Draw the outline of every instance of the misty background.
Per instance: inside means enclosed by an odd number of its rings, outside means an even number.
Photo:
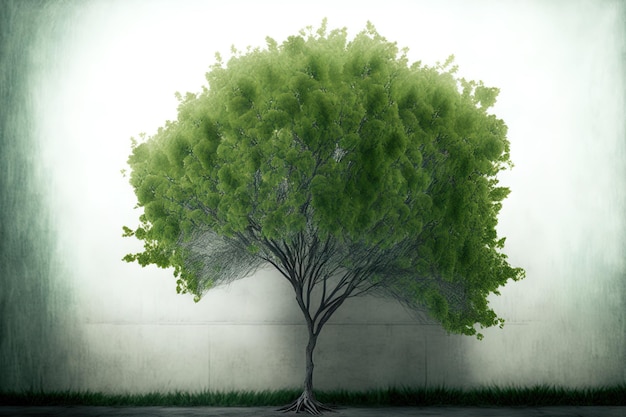
[[[280,42],[306,26],[318,27],[325,16],[331,29],[346,26],[353,37],[370,20],[384,37],[410,49],[409,59],[432,65],[454,53],[460,76],[481,81],[502,90],[493,112],[508,123],[514,169],[501,175],[501,183],[512,188],[500,214],[499,233],[507,238],[505,250],[512,265],[526,268],[527,279],[507,285],[490,302],[506,323],[504,329],[486,329],[484,341],[444,333],[438,326],[416,319],[394,302],[367,297],[347,301],[326,326],[315,351],[317,388],[361,389],[394,386],[458,386],[554,384],[576,388],[626,383],[626,7],[619,1],[407,1],[318,2],[188,1],[27,1],[0,1],[0,390],[82,390],[122,392],[272,389],[299,386],[303,378],[306,329],[289,284],[271,269],[208,293],[197,305],[190,296],[176,295],[172,272],[121,262],[124,254],[140,249],[140,242],[122,238],[122,225],[134,226],[139,215],[132,189],[122,174],[130,149],[130,137],[153,132],[176,114],[175,92],[199,91],[216,52],[228,58],[230,47],[263,46],[268,35]]]

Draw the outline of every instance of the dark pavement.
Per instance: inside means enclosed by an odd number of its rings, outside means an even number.
[[[491,408],[469,407],[394,407],[372,408],[346,408],[338,409],[337,413],[327,413],[326,415],[341,417],[404,417],[409,416],[448,417],[598,417],[626,417],[626,406],[559,406],[555,407],[495,407]],[[53,407],[47,406],[35,407],[0,406],[0,417],[27,416],[58,416],[77,417],[81,416],[116,417],[149,417],[153,416],[162,417],[168,416],[177,417],[187,416],[210,417],[214,416],[237,417],[273,417],[295,415],[278,412],[274,407],[248,407],[244,408],[234,407],[101,407],[87,406]]]

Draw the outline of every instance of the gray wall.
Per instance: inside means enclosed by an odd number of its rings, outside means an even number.
[[[499,226],[512,264],[527,269],[526,281],[508,284],[491,302],[507,323],[504,329],[487,329],[483,341],[447,334],[388,301],[372,298],[350,300],[326,326],[317,347],[315,381],[318,388],[362,389],[395,385],[477,386],[490,384],[596,386],[626,382],[626,178],[624,6],[617,2],[486,2],[389,2],[388,8],[366,3],[357,10],[328,2],[274,10],[269,2],[232,2],[230,6],[204,2],[131,1],[51,2],[0,2],[2,120],[0,164],[1,206],[0,289],[0,389],[74,389],[113,392],[195,390],[266,389],[298,386],[303,378],[305,330],[291,290],[278,274],[268,269],[225,288],[214,289],[199,303],[175,294],[171,272],[122,263],[123,254],[139,249],[136,243],[120,237],[122,225],[134,225],[138,215],[127,179],[119,175],[129,151],[129,136],[153,131],[166,119],[175,117],[174,91],[198,90],[215,51],[228,52],[231,43],[259,45],[268,34],[279,40],[327,16],[331,27],[347,25],[352,35],[371,19],[383,35],[411,48],[411,58],[433,63],[455,53],[462,75],[502,88],[496,113],[508,123],[514,169],[501,177],[513,192],[505,202]]]
[[[180,309],[134,321],[111,319],[87,324],[85,335],[92,349],[80,359],[95,364],[108,364],[108,370],[94,384],[94,388],[105,388],[109,390],[192,390],[203,388],[219,390],[238,389],[258,390],[299,386],[303,378],[306,330],[288,283],[274,273],[264,272],[257,276],[238,282],[227,289],[212,292],[199,304],[190,308],[181,304]],[[459,350],[461,337],[448,337],[435,326],[419,325],[398,306],[375,299],[361,299],[348,304],[324,329],[316,351],[316,366],[315,383],[321,388],[344,388],[361,389],[392,385],[418,385],[442,383],[448,380],[457,383],[468,380],[462,375],[467,374]]]

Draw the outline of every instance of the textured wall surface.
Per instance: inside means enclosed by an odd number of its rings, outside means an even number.
[[[250,389],[257,390],[299,386],[303,377],[306,331],[290,287],[283,279],[272,273],[262,273],[258,276],[236,283],[226,290],[216,290],[195,307],[199,316],[189,319],[189,308],[139,322],[110,320],[88,323],[85,336],[91,349],[79,360],[110,366],[100,379],[93,381],[94,388],[113,390],[193,390],[199,387],[213,389]],[[461,337],[448,337],[434,325],[418,325],[401,307],[376,299],[359,299],[346,306],[324,329],[316,351],[316,369],[315,380],[319,387],[361,389],[392,385],[420,385],[450,381],[467,381],[460,348]],[[125,375],[120,381],[116,375]]]
[[[122,263],[122,255],[137,249],[137,243],[121,238],[121,225],[134,225],[138,214],[131,188],[121,173],[130,149],[129,137],[151,132],[176,114],[175,91],[198,91],[215,52],[227,53],[231,46],[262,45],[266,34],[280,41],[307,25],[317,25],[327,15],[330,27],[347,26],[352,35],[371,20],[382,35],[410,48],[410,58],[432,64],[454,53],[462,75],[502,89],[495,112],[508,123],[514,169],[502,175],[502,182],[513,190],[501,213],[500,229],[512,264],[527,269],[527,280],[506,286],[491,302],[507,323],[503,329],[486,329],[484,341],[447,334],[388,301],[373,298],[351,299],[325,327],[317,347],[315,382],[319,389],[361,389],[394,385],[478,386],[487,384],[598,386],[626,382],[626,148],[625,112],[626,8],[619,1],[523,2],[385,2],[385,6],[363,2],[359,8],[334,2],[290,2],[288,7],[274,2],[233,1],[224,6],[211,1],[16,1],[0,1],[0,134],[0,388],[126,392],[191,390],[267,389],[299,386],[304,374],[305,327],[289,285],[271,269],[209,293],[199,304],[176,294],[171,272]]]

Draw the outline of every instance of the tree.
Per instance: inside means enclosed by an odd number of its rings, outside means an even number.
[[[207,74],[208,85],[198,94],[179,95],[178,120],[168,122],[151,137],[132,145],[130,181],[143,212],[135,229],[124,227],[124,236],[134,236],[144,242],[144,252],[126,255],[126,261],[174,268],[179,293],[193,293],[197,302],[208,289],[249,275],[264,265],[272,264],[292,286],[307,326],[306,371],[303,394],[285,410],[319,413],[325,409],[313,395],[313,354],[320,332],[333,314],[348,298],[372,292],[391,297],[411,308],[424,310],[450,332],[481,336],[475,328],[504,324],[488,305],[487,296],[510,279],[522,279],[524,271],[509,265],[496,232],[497,215],[509,189],[498,186],[497,173],[511,165],[505,123],[486,111],[494,104],[498,90],[473,81],[455,78],[452,58],[437,67],[409,64],[406,53],[377,33],[372,25],[348,42],[346,29],[327,32],[325,20],[317,32],[307,29],[279,44],[267,37],[267,47],[238,52],[225,65],[220,56]]]

